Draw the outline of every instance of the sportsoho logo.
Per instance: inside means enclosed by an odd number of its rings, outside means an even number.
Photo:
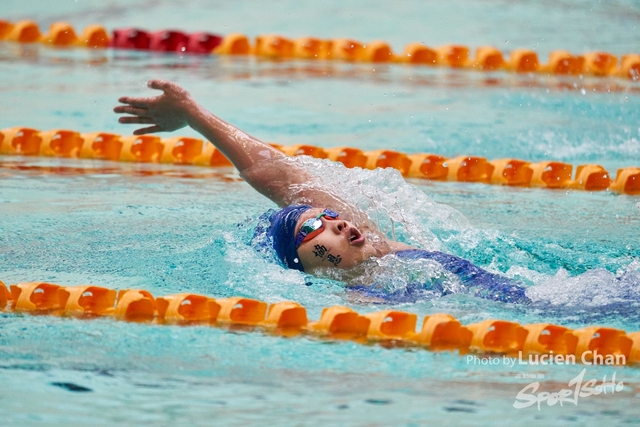
[[[605,374],[601,382],[597,379],[585,379],[587,368],[583,368],[581,372],[567,383],[567,388],[563,388],[557,391],[538,391],[541,383],[537,381],[527,385],[519,391],[513,404],[514,408],[521,409],[536,405],[539,411],[544,402],[548,406],[569,404],[578,405],[579,399],[602,394],[621,392],[624,387],[624,383],[616,380],[616,372],[612,374],[609,382]],[[467,355],[467,364],[482,365],[505,365],[512,368],[516,365],[525,366],[537,365],[541,366],[554,365],[576,365],[576,358],[572,355],[535,355],[524,358],[520,351],[518,358],[505,356],[501,357],[481,357],[474,355]],[[592,354],[583,354],[580,361],[585,365],[624,365],[626,361],[624,355],[601,355],[594,351]],[[544,378],[544,374],[517,374],[516,378]]]
[[[553,406],[558,403],[562,406],[566,403],[577,405],[580,398],[584,398],[609,392],[612,394],[623,390],[624,385],[622,381],[616,382],[616,372],[613,373],[610,381],[607,381],[607,375],[603,377],[602,382],[598,383],[598,379],[590,379],[585,382],[584,378],[586,373],[585,367],[578,375],[568,382],[568,388],[563,388],[555,392],[544,391],[537,393],[540,383],[536,382],[531,383],[524,387],[517,395],[513,407],[517,409],[523,409],[536,404],[539,411],[543,402],[546,402],[547,406]]]

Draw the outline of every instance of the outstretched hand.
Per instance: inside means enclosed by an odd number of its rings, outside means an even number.
[[[189,113],[196,106],[195,102],[186,90],[174,83],[163,80],[150,80],[147,86],[153,89],[163,90],[163,94],[158,96],[145,98],[137,97],[122,97],[117,100],[123,104],[115,107],[113,111],[120,114],[129,114],[118,119],[119,123],[130,124],[149,124],[150,126],[137,129],[133,132],[134,136],[165,131],[170,132],[186,126]]]

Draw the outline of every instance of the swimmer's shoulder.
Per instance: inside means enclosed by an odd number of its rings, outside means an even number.
[[[378,234],[378,239],[372,241],[373,247],[375,248],[378,258],[391,254],[408,250],[412,250],[417,249],[409,245],[399,242],[388,239]]]
[[[410,250],[419,249],[417,248],[404,243],[390,240],[387,241],[390,249],[390,252],[397,252],[406,250]]]

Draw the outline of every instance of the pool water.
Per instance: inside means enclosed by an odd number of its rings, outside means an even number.
[[[558,191],[411,180],[407,186],[395,171],[352,172],[326,165],[326,180],[342,185],[336,191],[355,194],[354,173],[365,180],[368,195],[357,200],[389,230],[392,202],[417,222],[396,229],[401,239],[433,244],[488,269],[525,282],[532,306],[509,305],[459,294],[402,304],[371,304],[356,300],[338,281],[286,271],[261,257],[249,246],[247,226],[274,204],[253,191],[233,170],[174,166],[0,156],[0,279],[7,283],[38,280],[67,285],[89,283],[118,289],[143,288],[158,296],[185,291],[218,297],[245,296],[269,302],[296,300],[316,319],[324,306],[347,305],[362,313],[389,308],[425,315],[447,311],[465,324],[495,317],[526,323],[551,322],[574,328],[593,324],[640,331],[640,198],[605,192]],[[632,425],[639,420],[640,369],[629,366],[531,366],[479,363],[458,354],[324,341],[308,337],[281,338],[258,332],[201,327],[152,326],[104,319],[86,320],[0,313],[0,415],[5,426],[221,424],[334,425],[566,425]],[[19,126],[128,133],[111,112],[118,96],[149,94],[144,84],[148,78],[167,78],[182,84],[210,110],[262,140],[285,144],[305,143],[326,147],[390,148],[405,152],[431,152],[447,156],[472,155],[601,164],[613,174],[617,168],[640,165],[640,85],[622,80],[533,76],[393,66],[160,55],[139,52],[64,50],[0,43],[0,128]],[[382,2],[282,4],[279,14],[258,3],[166,2],[60,2],[55,11],[43,1],[25,1],[7,6],[4,19],[35,19],[44,29],[49,22],[66,19],[77,28],[96,21],[111,29],[128,26],[268,34],[388,40],[397,52],[408,42],[490,44],[506,51],[518,47],[537,48],[542,59],[552,49],[603,50],[618,54],[637,51],[639,6],[632,2],[572,2],[408,2],[392,7]],[[588,380],[615,377],[626,385],[621,392],[582,398],[577,405],[513,408],[516,393],[535,380],[553,392],[565,387],[585,367]],[[186,128],[176,134],[196,135]]]

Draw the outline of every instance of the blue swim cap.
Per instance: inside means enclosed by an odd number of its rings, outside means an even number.
[[[269,215],[269,225],[266,230],[266,235],[272,241],[273,247],[278,257],[284,264],[287,268],[305,271],[298,256],[297,250],[295,246],[295,232],[297,223],[301,215],[312,207],[308,205],[291,205],[274,212]],[[256,234],[263,230],[256,229]]]

